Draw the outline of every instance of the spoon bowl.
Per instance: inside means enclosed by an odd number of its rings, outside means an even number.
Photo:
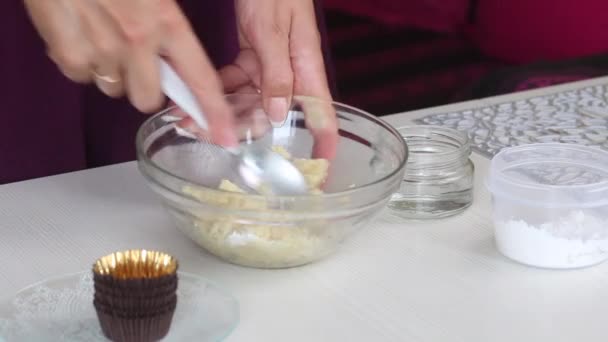
[[[283,196],[298,195],[303,195],[307,193],[308,188],[304,177],[301,173],[289,160],[267,148],[255,147],[250,144],[243,147],[226,149],[233,157],[231,164],[237,175],[235,182],[243,188],[261,194],[271,194]],[[159,59],[161,79],[161,87],[164,93],[172,100],[204,130],[209,130],[208,124],[204,114],[191,91],[171,66],[162,59]],[[183,134],[190,135],[182,130],[177,130]]]
[[[270,194],[283,196],[296,195],[306,195],[308,187],[304,178],[300,171],[290,162],[279,154],[263,148],[252,146],[240,149],[243,153],[235,155],[237,157],[233,159],[233,169],[236,170],[238,175],[237,180],[241,180],[241,188],[247,188],[261,194]]]

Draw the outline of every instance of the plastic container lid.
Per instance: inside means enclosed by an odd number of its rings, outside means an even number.
[[[595,207],[608,205],[608,153],[598,148],[572,144],[550,143],[541,143],[505,148],[492,159],[487,184],[488,188],[493,195],[507,197],[519,203],[545,207]]]

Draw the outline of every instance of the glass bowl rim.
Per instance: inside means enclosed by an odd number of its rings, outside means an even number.
[[[337,111],[340,109],[347,109],[385,129],[389,133],[393,134],[394,138],[402,145],[404,152],[404,157],[397,167],[389,173],[381,178],[369,183],[356,187],[329,193],[299,195],[297,196],[274,196],[268,197],[261,195],[248,193],[244,194],[226,191],[207,187],[176,175],[155,163],[145,155],[144,144],[143,130],[149,126],[153,121],[169,112],[175,110],[178,106],[171,106],[157,113],[152,115],[141,124],[137,131],[136,138],[136,152],[138,161],[152,168],[172,180],[175,180],[193,187],[203,189],[211,194],[229,194],[235,198],[241,199],[258,200],[266,200],[269,198],[274,201],[295,200],[293,199],[306,200],[314,199],[328,200],[340,198],[374,188],[389,181],[399,174],[405,168],[409,154],[409,150],[406,142],[402,138],[397,129],[385,121],[361,109],[335,101],[325,100],[313,97],[297,95],[292,97],[295,99],[302,99],[308,101],[314,101],[318,103],[324,102],[333,106]],[[142,169],[142,172],[146,178],[153,181],[168,191],[175,192]],[[225,95],[227,98],[235,96],[242,97],[252,97],[261,98],[260,94],[251,94],[234,93]],[[182,193],[178,193],[183,199],[192,197]],[[194,201],[198,203],[206,203],[199,200]]]

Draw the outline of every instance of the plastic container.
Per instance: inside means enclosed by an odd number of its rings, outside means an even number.
[[[470,159],[471,149],[468,137],[465,132],[438,126],[419,125],[402,127],[397,130],[408,144],[409,153],[405,173],[399,191],[392,196],[388,206],[393,214],[401,218],[414,219],[432,219],[448,217],[460,213],[472,204],[473,199],[474,165]]]
[[[504,149],[492,159],[490,172],[487,184],[493,199],[493,216],[497,249],[506,257],[527,265],[546,268],[577,268],[597,264],[608,259],[608,152],[595,148],[569,144],[550,143],[526,145]]]

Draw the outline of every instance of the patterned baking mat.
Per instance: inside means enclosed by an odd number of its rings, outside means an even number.
[[[437,125],[456,129],[468,132],[473,149],[477,152],[489,158],[493,156],[503,148],[523,144],[547,142],[554,142],[573,143],[590,146],[597,146],[608,151],[608,85],[600,85],[540,96],[462,111],[434,114],[415,120],[417,124]]]

